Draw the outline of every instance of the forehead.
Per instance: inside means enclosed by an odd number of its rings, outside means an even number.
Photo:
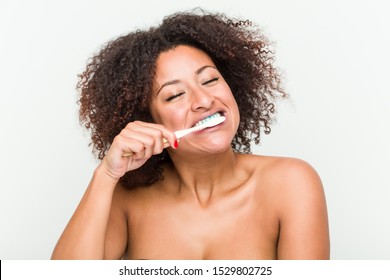
[[[196,70],[206,65],[215,66],[212,60],[206,53],[201,50],[194,47],[183,45],[181,45],[167,51],[161,53],[158,58],[156,62],[156,73],[155,78],[156,82],[164,82],[161,80],[170,79],[180,79],[181,76],[195,74]]]

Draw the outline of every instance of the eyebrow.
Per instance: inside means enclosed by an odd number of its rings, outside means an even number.
[[[161,90],[165,87],[170,85],[174,85],[180,83],[180,80],[176,79],[167,82],[162,85],[157,92],[156,96],[157,95],[158,95]],[[205,65],[195,71],[195,74],[198,75],[202,73],[205,69],[209,68],[213,68],[217,70],[218,69],[214,66],[210,65]]]
[[[207,65],[203,66],[197,70],[196,69],[195,74],[199,75],[201,73],[206,69],[209,68],[213,68],[217,70],[218,69],[214,66],[210,65]]]

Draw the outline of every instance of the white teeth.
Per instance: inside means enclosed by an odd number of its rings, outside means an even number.
[[[195,124],[195,127],[200,125],[203,124],[211,119],[216,118],[214,117],[219,117],[222,115],[218,112],[214,114],[210,116],[209,116],[204,119],[200,121]]]

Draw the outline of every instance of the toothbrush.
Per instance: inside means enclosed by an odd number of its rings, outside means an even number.
[[[193,132],[199,131],[204,129],[207,128],[215,126],[225,121],[226,118],[223,116],[215,116],[217,117],[212,117],[208,119],[206,118],[203,123],[197,126],[195,126],[191,128],[175,131],[174,134],[175,134],[177,139],[179,139]],[[132,152],[125,152],[124,154],[123,152],[123,157],[127,157],[132,155],[134,153]],[[169,146],[167,139],[163,138],[164,146],[165,148]]]

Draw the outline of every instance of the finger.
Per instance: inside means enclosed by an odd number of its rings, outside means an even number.
[[[162,137],[166,139],[169,144],[170,145],[166,145],[164,142],[164,148],[168,147],[170,146],[175,147],[175,143],[177,140],[176,136],[174,132],[167,128],[163,125],[159,124],[142,122],[140,121],[136,121],[135,124],[143,127],[147,127],[152,129],[156,129],[162,133]],[[135,129],[138,129],[138,127],[135,127]]]
[[[134,159],[141,159],[145,158],[145,148],[144,144],[138,141],[132,140],[128,141],[127,140],[128,149],[131,153],[131,157]]]
[[[146,159],[150,158],[150,156],[147,156],[145,147],[143,145],[137,146],[136,147],[138,148],[134,149],[134,146],[132,147],[133,151],[132,158],[137,160]]]
[[[133,156],[134,157],[139,159],[143,158],[147,159],[149,158],[154,154],[161,153],[163,147],[157,148],[162,145],[160,144],[156,144],[156,140],[152,137],[148,135],[133,133],[132,138],[128,138],[124,137],[125,140],[127,144],[126,144],[128,148],[125,151],[127,156],[132,155],[126,152],[131,151],[135,154],[137,155]],[[158,153],[155,149],[159,149]],[[161,143],[161,140],[157,140],[160,141]]]
[[[128,157],[139,158],[141,154],[141,152],[144,153],[145,147],[143,143],[137,140],[128,138],[123,136],[123,134],[119,134],[121,135],[116,136],[111,146],[110,150],[114,149],[118,151],[123,156]]]
[[[155,139],[155,148],[153,154],[157,154],[161,153],[163,149],[170,146],[174,146],[175,140],[176,142],[176,137],[174,133],[163,126],[158,124],[147,123],[136,121],[127,125],[123,132],[126,137],[132,138],[135,132],[138,132],[144,134],[149,135]]]
[[[122,132],[121,135],[126,139],[131,140],[135,140],[140,142],[144,145],[146,152],[146,157],[149,157],[154,154],[157,154],[161,153],[164,148],[164,143],[161,131],[145,127],[141,130],[143,131],[127,130]]]

